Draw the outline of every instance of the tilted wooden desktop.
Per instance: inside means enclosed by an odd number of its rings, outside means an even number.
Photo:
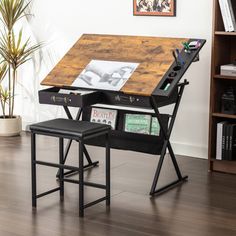
[[[39,91],[39,102],[45,104],[59,105],[63,106],[69,119],[73,119],[68,107],[80,107],[75,119],[80,119],[82,112],[84,120],[89,120],[90,106],[98,103],[104,104],[153,109],[155,113],[151,116],[156,116],[160,124],[161,132],[159,137],[140,134],[135,134],[124,132],[122,127],[123,123],[124,110],[120,110],[120,116],[118,119],[117,130],[111,131],[111,146],[120,149],[137,151],[156,154],[160,154],[160,158],[157,167],[150,193],[152,195],[160,193],[182,182],[188,178],[187,176],[182,176],[169,140],[183,92],[185,87],[188,83],[186,80],[180,83],[180,80],[192,62],[198,58],[199,52],[205,43],[205,40],[199,39],[173,38],[134,36],[102,35],[84,34],[81,37],[40,84],[54,87]],[[134,62],[139,63],[138,67],[122,88],[118,91],[110,91],[99,89],[93,89],[95,92],[88,95],[73,94],[65,94],[59,93],[60,89],[77,89],[71,85],[77,77],[81,73],[91,60],[99,60],[129,62]],[[157,190],[156,188],[167,148],[174,165],[178,179],[175,181]],[[172,114],[168,116],[160,114],[159,107],[170,104],[175,104]],[[198,41],[199,47],[194,50],[185,51],[182,42]],[[88,161],[87,167],[96,166],[98,162],[93,162],[85,148],[85,155]],[[174,60],[173,53],[177,48],[180,49],[180,61]],[[71,145],[71,141],[69,141],[65,151],[65,162]],[[103,145],[103,142],[94,140],[93,145]],[[167,84],[170,86],[165,90]]]

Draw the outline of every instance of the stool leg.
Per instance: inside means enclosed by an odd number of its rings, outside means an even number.
[[[110,206],[110,147],[109,138],[109,134],[106,134],[106,205]]]
[[[84,171],[83,164],[84,166],[83,153],[83,148],[84,146],[82,141],[79,141],[79,216],[82,217],[84,216]]]
[[[36,190],[37,189],[36,182],[36,162],[35,164],[36,158],[36,134],[32,132],[31,133],[31,170],[32,186],[32,207],[35,208],[37,207]]]
[[[63,201],[64,199],[64,168],[60,168],[59,171],[59,177],[60,193],[60,200]],[[62,166],[64,163],[64,140],[63,138],[59,138],[59,162]]]

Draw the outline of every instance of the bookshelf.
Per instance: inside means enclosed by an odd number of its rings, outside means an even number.
[[[223,21],[218,0],[213,0],[213,31],[212,38],[213,42],[212,47],[211,77],[210,97],[209,130],[209,152],[208,150],[209,170],[212,171],[217,171],[229,173],[236,174],[236,161],[216,160],[216,146],[217,124],[218,122],[225,121],[236,122],[236,115],[232,115],[226,114],[221,113],[221,97],[226,88],[231,86],[236,88],[236,77],[226,76],[220,75],[220,66],[225,64],[229,64],[236,59],[236,32],[225,32]],[[236,15],[236,0],[231,0],[233,7],[235,15]]]

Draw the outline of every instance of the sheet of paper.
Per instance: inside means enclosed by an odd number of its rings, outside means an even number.
[[[95,91],[89,90],[84,90],[78,89],[74,90],[70,89],[72,90],[68,89],[60,89],[59,93],[64,94],[72,94],[70,93],[83,95],[87,94],[92,93]]]
[[[73,83],[72,86],[86,88],[100,89],[107,90],[119,91],[130,77],[139,65],[139,63],[125,62],[111,61],[95,60],[91,60],[90,62],[82,72]]]

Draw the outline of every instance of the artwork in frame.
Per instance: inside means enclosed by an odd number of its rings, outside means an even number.
[[[134,15],[153,16],[176,16],[176,0],[133,0]]]

